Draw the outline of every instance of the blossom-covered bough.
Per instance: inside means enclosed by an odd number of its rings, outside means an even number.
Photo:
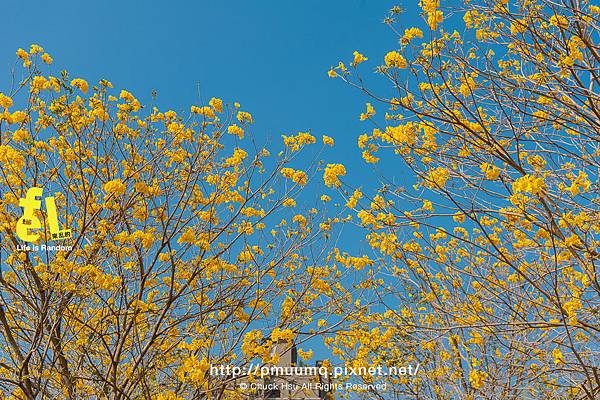
[[[53,59],[35,44],[27,51],[19,49],[14,83],[3,78],[0,99],[0,174],[2,242],[0,272],[0,399],[150,399],[237,398],[243,393],[225,377],[209,376],[209,364],[241,366],[250,361],[270,362],[272,341],[302,342],[329,329],[329,320],[342,321],[345,311],[339,299],[349,295],[339,283],[341,272],[327,262],[329,241],[340,219],[327,217],[309,203],[327,209],[303,190],[321,164],[308,162],[305,147],[316,144],[316,138],[306,132],[284,137],[284,150],[274,157],[251,138],[252,116],[236,103],[229,106],[217,98],[192,108],[187,116],[142,105],[131,92],[114,90],[107,79],[91,86],[85,79],[48,74]],[[32,215],[43,223],[35,243],[24,243],[14,230],[23,213],[20,201],[33,186],[43,189],[43,196],[55,196],[60,227],[71,230],[72,238],[51,241],[47,211],[42,205]],[[63,244],[63,250],[48,251],[44,245]],[[311,358],[311,351],[298,352]]]
[[[589,1],[490,1],[446,2],[421,0],[423,26],[401,27],[402,9],[395,7],[386,21],[398,35],[399,47],[381,56],[356,52],[350,65],[342,63],[328,71],[330,77],[340,79],[369,95],[369,102],[360,119],[373,125],[357,140],[366,162],[377,163],[382,157],[394,157],[415,178],[404,188],[389,186],[375,197],[361,193],[351,205],[368,233],[366,237],[373,250],[373,272],[385,282],[375,289],[386,309],[367,311],[330,345],[351,363],[363,365],[420,363],[423,371],[418,377],[383,377],[393,388],[391,392],[362,394],[374,398],[457,399],[596,399],[600,397],[600,291],[599,274],[600,215],[598,191],[600,143],[600,7]],[[364,84],[360,71],[380,59],[376,72],[389,81],[389,91],[374,91]]]

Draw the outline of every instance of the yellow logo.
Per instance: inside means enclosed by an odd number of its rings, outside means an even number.
[[[16,230],[17,237],[26,242],[36,242],[40,236],[36,231],[42,227],[41,222],[34,212],[40,209],[41,205],[41,197],[43,192],[42,188],[35,187],[28,189],[25,198],[19,199],[19,206],[23,208],[23,216],[17,221]],[[59,226],[55,201],[55,197],[46,197],[45,202],[47,217],[51,240],[72,238],[72,234],[70,229],[61,230]]]

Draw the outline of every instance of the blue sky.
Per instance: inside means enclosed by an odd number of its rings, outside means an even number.
[[[15,64],[17,47],[27,48],[32,43],[40,44],[54,57],[53,74],[67,68],[73,77],[79,76],[93,83],[104,77],[114,84],[116,90],[128,89],[145,104],[150,104],[152,89],[158,92],[157,102],[160,108],[188,112],[190,104],[198,104],[198,87],[203,100],[221,96],[225,102],[238,101],[255,119],[253,134],[261,143],[265,139],[279,140],[280,135],[308,130],[317,135],[326,134],[336,139],[336,149],[331,161],[343,161],[355,179],[367,176],[355,139],[367,126],[358,122],[358,115],[364,108],[365,97],[339,81],[327,78],[326,71],[339,60],[349,61],[355,49],[372,58],[364,68],[366,74],[386,52],[396,47],[397,40],[391,30],[381,22],[395,2],[374,0],[242,1],[118,1],[86,2],[69,0],[60,2],[5,0],[3,5],[5,18],[0,26],[0,57],[1,85],[6,89],[8,72]],[[411,11],[405,15],[407,21],[416,16],[417,2],[403,4]]]

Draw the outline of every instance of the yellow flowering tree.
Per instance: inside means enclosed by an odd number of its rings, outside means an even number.
[[[344,313],[343,305],[330,301],[347,295],[337,281],[341,272],[326,266],[329,233],[338,221],[326,218],[314,208],[296,206],[304,188],[320,166],[297,160],[304,148],[317,142],[308,132],[284,137],[285,147],[276,157],[251,139],[252,115],[213,97],[207,104],[194,105],[185,115],[142,105],[130,91],[115,91],[107,79],[91,85],[85,79],[44,73],[52,58],[37,45],[17,53],[24,67],[14,82],[3,81],[0,96],[0,166],[2,249],[0,280],[0,397],[19,399],[146,399],[237,398],[238,390],[223,377],[209,375],[209,364],[244,364],[254,359],[269,363],[273,341],[299,342],[326,330],[330,315]],[[30,188],[40,188],[41,198],[30,197]],[[51,236],[58,225],[60,236]],[[55,203],[54,214],[47,205]],[[20,233],[14,227],[25,224]]]
[[[421,4],[425,23],[420,27],[400,28],[402,10],[395,6],[386,21],[398,33],[399,46],[382,55],[367,54],[369,60],[358,68],[346,68],[342,62],[328,73],[369,94],[367,110],[359,119],[370,125],[357,141],[366,162],[376,163],[381,157],[394,156],[408,175],[403,186],[386,185],[376,196],[364,196],[351,204],[361,225],[368,229],[367,240],[373,250],[372,277],[382,279],[375,291],[382,304],[365,310],[356,319],[354,327],[339,334],[329,345],[351,363],[395,366],[420,363],[422,374],[381,378],[393,386],[387,393],[372,394],[386,398],[487,399],[597,399],[600,395],[599,282],[598,278],[600,217],[598,190],[600,130],[600,8],[589,1],[568,2],[483,0],[449,4],[425,0]],[[389,82],[389,91],[375,91],[365,87],[359,71],[376,63],[377,73]],[[443,20],[449,14],[453,22]]]

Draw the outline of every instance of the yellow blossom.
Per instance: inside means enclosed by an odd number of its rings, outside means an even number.
[[[191,109],[190,107],[191,112],[195,114],[199,114],[207,118],[213,118],[215,117],[215,113],[212,107],[206,106],[199,107],[197,106],[191,106]]]
[[[89,87],[88,83],[84,80],[80,78],[75,78],[77,79],[73,79],[70,83],[71,86],[76,87],[82,91],[85,95],[87,92]]]
[[[462,223],[464,222],[466,218],[465,214],[461,212],[457,212],[453,217],[453,219],[455,222]]]
[[[316,138],[307,132],[300,132],[295,136],[290,136],[282,135],[284,145],[288,148],[293,152],[300,150],[301,147],[307,144],[316,144]]]
[[[296,202],[295,200],[291,198],[288,198],[284,200],[282,204],[285,207],[294,207],[296,206]]]
[[[312,358],[313,356],[313,350],[311,350],[305,351],[301,349],[298,349],[298,355],[304,360],[308,360]]]
[[[287,168],[282,168],[281,173],[283,176],[302,186],[306,184],[307,182],[307,175],[305,172],[301,171],[297,171],[291,168],[285,167]]]
[[[434,11],[427,14],[427,22],[431,30],[437,30],[437,25],[442,22],[443,22],[443,12],[439,10]]]
[[[194,243],[196,240],[196,236],[193,230],[194,229],[192,229],[188,227],[180,237],[178,240],[178,243]]]
[[[195,385],[200,385],[204,383],[207,378],[206,374],[210,366],[209,362],[205,359],[198,360],[195,355],[192,355],[184,359],[181,366],[177,372],[177,375],[180,381],[193,383]]]
[[[566,363],[565,362],[564,357],[561,351],[558,347],[555,347],[552,351],[552,357],[553,355],[554,363],[557,365]]]
[[[362,121],[367,119],[370,118],[376,114],[375,110],[371,103],[366,103],[366,112],[361,114],[360,116],[360,120]]]
[[[449,172],[446,168],[442,167],[438,167],[429,171],[428,175],[425,180],[425,184],[427,188],[434,189],[438,189],[444,187],[449,177]]]
[[[538,194],[542,192],[545,188],[545,183],[543,178],[530,175],[526,175],[519,178],[514,182],[512,186],[515,193],[526,192],[524,193]]]
[[[212,97],[208,104],[217,112],[220,113],[223,111],[223,103],[221,99]]]
[[[352,209],[356,207],[358,200],[362,198],[363,194],[359,189],[356,189],[352,195],[348,200],[346,203],[346,207]]]
[[[26,141],[30,139],[30,135],[28,131],[24,129],[19,129],[15,131],[12,136],[13,140],[17,142]]]
[[[1,106],[5,109],[7,109],[11,107],[13,103],[12,98],[7,96],[4,94],[0,92],[0,106]]]
[[[409,41],[415,38],[423,38],[423,33],[420,28],[412,27],[405,30],[403,38],[404,40]]]
[[[482,371],[476,370],[477,369],[472,369],[469,374],[469,381],[474,389],[479,389],[483,387],[484,386],[484,382],[488,374]]]
[[[565,16],[561,15],[554,15],[550,17],[549,21],[550,25],[564,29],[568,27],[569,23],[568,19]]]
[[[104,191],[108,194],[116,195],[120,195],[124,194],[126,189],[126,185],[120,180],[122,179],[115,179],[105,183],[103,186]]]
[[[334,146],[334,139],[328,136],[324,135],[323,134],[322,140],[325,145]]]
[[[487,179],[490,180],[497,180],[501,172],[499,168],[492,164],[486,163],[482,163],[480,166],[481,171],[485,174]]]
[[[368,60],[368,58],[361,54],[357,51],[354,51],[353,55],[354,55],[353,65],[356,66],[361,63]]]
[[[587,192],[591,186],[591,182],[588,178],[588,175],[583,171],[579,171],[578,176],[572,180],[572,184],[568,189],[573,197],[582,192]]]
[[[324,173],[323,177],[325,184],[329,187],[337,187],[341,186],[341,182],[339,179],[340,176],[346,176],[346,170],[343,164],[327,164]]]
[[[53,60],[51,56],[47,53],[44,53],[41,57],[42,61],[49,65],[52,64]]]
[[[29,58],[29,54],[24,50],[20,48],[19,48],[16,53],[19,58],[22,59],[24,68],[25,67],[29,67],[31,65],[31,61]]]
[[[423,200],[423,207],[422,205],[423,210],[424,210],[432,212],[434,211],[434,209],[431,201],[427,200]]]
[[[366,150],[362,152],[362,158],[368,163],[374,164],[378,162],[379,160],[379,158],[374,156],[370,151]]]
[[[228,133],[239,137],[239,139],[243,139],[244,137],[244,130],[235,124],[232,124],[232,125],[228,127]]]
[[[232,156],[226,159],[226,165],[229,166],[234,166],[240,164],[244,158],[245,159],[247,156],[247,152],[239,148],[235,148]]]
[[[30,54],[33,55],[38,54],[36,53],[41,53],[45,50],[42,47],[36,44],[32,44],[30,47]]]
[[[250,124],[254,122],[253,121],[251,114],[247,112],[241,111],[240,110],[237,114],[237,120],[241,123],[246,123]]]
[[[41,91],[50,87],[50,83],[45,77],[41,76],[34,76],[30,84],[30,92],[33,93],[38,93]]]
[[[385,55],[384,59],[386,66],[390,67],[394,67],[403,69],[407,67],[407,63],[405,59],[402,55],[395,51],[390,51]]]

